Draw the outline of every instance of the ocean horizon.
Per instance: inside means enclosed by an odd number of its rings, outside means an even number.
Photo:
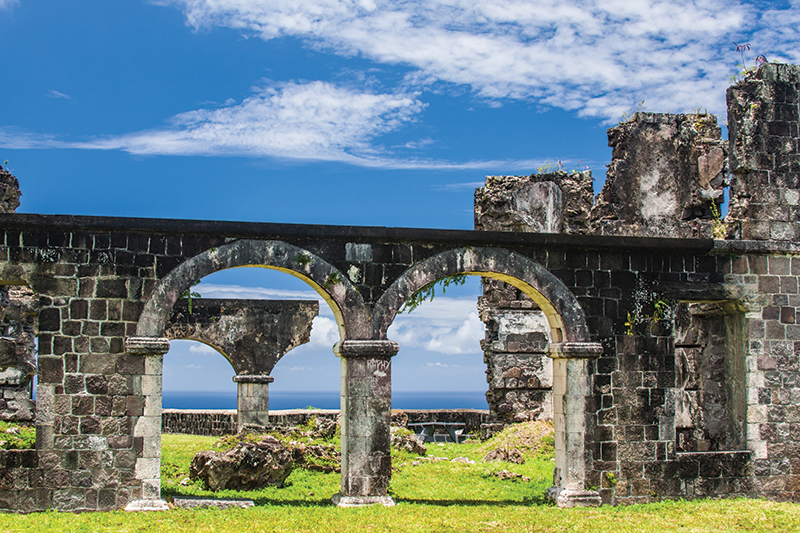
[[[439,392],[435,393],[412,391],[394,391],[392,397],[392,409],[489,409],[483,392]],[[208,392],[204,393],[188,392],[166,392],[162,392],[162,408],[167,409],[237,409],[236,392]],[[271,393],[269,406],[271,410],[301,409],[311,407],[322,409],[340,409],[340,391],[294,391]]]

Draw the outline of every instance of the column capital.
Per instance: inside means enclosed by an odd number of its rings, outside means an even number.
[[[393,357],[399,350],[399,346],[397,342],[389,340],[345,340],[335,344],[333,348],[334,353],[339,357],[374,358]]]
[[[259,384],[270,383],[274,382],[274,377],[267,375],[253,375],[243,374],[241,375],[234,375],[232,380],[237,383],[255,383]]]
[[[600,357],[603,352],[603,347],[601,343],[595,342],[567,342],[563,343],[554,343],[550,345],[550,350],[549,357],[556,359],[560,358],[567,359],[592,359]]]
[[[162,355],[168,352],[170,348],[170,344],[168,339],[164,337],[151,337],[134,336],[126,338],[125,344],[126,352],[130,354],[145,355]]]

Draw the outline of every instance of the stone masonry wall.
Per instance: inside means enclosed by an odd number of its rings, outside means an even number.
[[[712,203],[718,211],[723,201],[723,191],[727,184],[727,146],[721,139],[721,132],[714,115],[705,114],[640,113],[608,130],[609,145],[614,149],[603,188],[591,210],[590,223],[593,234],[677,237],[711,237]]]
[[[729,88],[727,92],[732,181],[729,221],[731,235],[745,239],[790,241],[797,242],[800,238],[798,222],[800,218],[800,152],[798,132],[800,125],[800,67],[794,65],[766,64],[755,71],[748,72],[744,80]]]
[[[236,410],[210,410],[164,409],[162,416],[162,429],[164,433],[204,435],[236,434]],[[486,410],[463,409],[446,409],[444,410],[392,410],[392,424],[405,427],[409,423],[432,422],[456,422],[465,424],[465,433],[479,434],[482,425],[489,421],[489,414]],[[270,412],[270,424],[277,426],[299,426],[307,424],[314,417],[337,420],[339,416],[340,410],[282,410]]]
[[[18,422],[33,422],[35,413],[35,405],[32,395],[32,380],[37,371],[35,338],[38,309],[38,298],[31,290],[23,286],[0,286],[0,315],[2,319],[0,326],[0,387],[2,394],[0,401],[0,419]]]

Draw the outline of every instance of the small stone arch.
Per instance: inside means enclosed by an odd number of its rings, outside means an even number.
[[[149,297],[140,316],[137,326],[137,337],[162,337],[173,306],[183,292],[195,281],[215,272],[231,268],[252,266],[269,268],[285,272],[301,279],[310,285],[330,306],[336,319],[341,339],[367,338],[368,329],[364,304],[362,296],[341,272],[326,261],[312,253],[299,247],[280,241],[237,240],[228,244],[202,252],[177,266],[158,283]]]
[[[448,276],[459,274],[477,275],[499,279],[520,289],[537,303],[546,316],[551,329],[550,355],[553,359],[553,394],[556,461],[554,472],[554,486],[551,493],[561,507],[600,505],[601,499],[597,490],[586,490],[586,474],[591,468],[592,454],[587,452],[586,443],[593,433],[591,417],[586,416],[590,394],[588,361],[602,355],[602,344],[591,342],[584,313],[578,301],[566,285],[539,264],[519,254],[500,248],[473,248],[469,247],[447,251],[417,263],[400,276],[382,296],[375,306],[372,319],[372,338],[386,339],[387,331],[399,310],[413,293],[430,283]]]

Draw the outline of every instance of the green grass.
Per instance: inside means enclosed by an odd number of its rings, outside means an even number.
[[[551,484],[552,462],[546,458],[526,461],[525,465],[502,463],[481,464],[485,444],[429,445],[428,457],[466,457],[477,461],[474,465],[437,461],[419,461],[417,467],[411,464],[418,458],[405,453],[394,453],[393,463],[398,470],[393,473],[390,492],[397,502],[397,506],[342,509],[333,506],[329,499],[339,488],[340,474],[326,474],[297,469],[289,477],[285,488],[268,488],[251,492],[221,491],[213,494],[194,483],[185,486],[180,483],[188,474],[188,465],[196,450],[212,448],[215,438],[180,435],[164,435],[162,441],[163,455],[162,484],[164,498],[186,495],[253,499],[257,506],[250,509],[172,511],[153,513],[128,513],[122,512],[73,514],[49,512],[26,515],[0,515],[0,531],[33,532],[67,531],[71,533],[92,532],[198,531],[219,533],[274,532],[316,532],[333,533],[355,531],[380,532],[386,531],[417,532],[443,531],[462,532],[586,532],[676,531],[695,532],[753,531],[800,531],[800,509],[797,505],[756,500],[711,500],[583,509],[559,509],[541,502],[543,491]],[[503,468],[529,477],[530,481],[501,481],[490,474]]]

